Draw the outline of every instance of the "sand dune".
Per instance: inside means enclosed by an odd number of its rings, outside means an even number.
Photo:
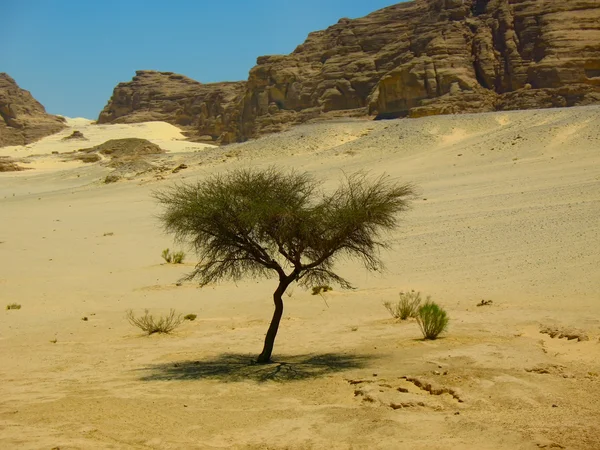
[[[4,303],[20,303],[21,309],[0,312],[0,447],[27,449],[247,448],[516,449],[557,448],[600,449],[600,133],[600,106],[374,122],[351,120],[305,125],[254,141],[218,148],[186,142],[176,128],[164,123],[95,126],[81,119],[69,121],[69,129],[26,147],[0,149],[1,155],[23,158],[37,153],[46,162],[29,171],[0,174],[0,290]],[[291,289],[273,356],[280,364],[263,367],[247,364],[260,350],[272,311],[273,280],[247,280],[237,285],[225,283],[200,289],[192,284],[174,284],[195,262],[191,252],[185,265],[162,265],[161,250],[174,244],[161,231],[150,192],[178,181],[192,181],[223,170],[273,165],[309,171],[330,190],[345,173],[366,169],[375,175],[384,173],[418,185],[419,197],[392,238],[394,250],[384,254],[387,271],[368,275],[359,265],[343,261],[338,272],[355,283],[358,289],[315,296],[297,287]],[[184,171],[103,184],[107,169],[96,164],[60,163],[60,154],[83,146],[61,140],[75,129],[84,132],[87,148],[115,137],[144,137],[170,151],[165,157],[171,165],[186,164]],[[444,339],[423,342],[416,322],[396,323],[381,305],[407,289],[417,289],[447,308],[452,322]],[[125,311],[146,309],[163,314],[170,309],[199,315],[172,335],[144,337],[124,319]],[[539,332],[543,326],[577,330],[589,340],[563,339]],[[491,306],[475,306],[482,298],[494,301]]]

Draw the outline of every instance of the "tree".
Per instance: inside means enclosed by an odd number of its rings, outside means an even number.
[[[244,169],[216,175],[192,185],[182,184],[154,193],[155,198],[165,208],[160,217],[166,231],[174,234],[176,241],[191,243],[199,257],[198,265],[185,279],[190,280],[197,279],[201,286],[224,279],[236,281],[244,277],[278,276],[279,283],[273,295],[275,309],[258,362],[269,363],[283,310],[283,294],[291,283],[296,282],[307,287],[328,283],[336,283],[345,288],[352,288],[351,284],[333,271],[334,262],[341,257],[354,257],[362,261],[367,270],[378,270],[383,266],[378,251],[389,246],[383,239],[384,232],[394,229],[398,223],[397,213],[407,209],[413,190],[412,185],[396,183],[385,175],[370,181],[363,172],[347,176],[337,190],[329,194],[322,192],[320,184],[307,173],[290,172],[285,174],[274,168],[263,170]]]

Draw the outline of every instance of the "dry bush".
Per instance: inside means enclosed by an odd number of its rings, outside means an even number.
[[[435,303],[429,300],[418,309],[417,321],[425,339],[436,339],[440,333],[446,330],[449,319],[445,310]]]
[[[185,253],[182,251],[174,252],[172,253],[169,248],[165,248],[167,249],[164,249],[161,255],[164,260],[168,263],[177,264],[179,264],[183,263],[185,257]]]
[[[330,286],[326,285],[320,285],[318,286],[314,286],[312,289],[312,295],[316,295],[327,292],[334,289]]]
[[[168,315],[157,318],[150,314],[146,308],[144,315],[136,318],[132,310],[127,311],[126,316],[127,319],[132,325],[137,327],[149,335],[156,333],[162,333],[166,334],[170,333],[182,323],[184,319],[181,316],[181,314],[176,314],[175,310],[171,309]]]
[[[412,290],[409,292],[400,292],[400,300],[396,303],[392,304],[391,302],[384,302],[384,305],[393,317],[397,319],[404,320],[410,318],[417,317],[418,311],[421,304],[421,296],[420,292],[416,292]],[[430,297],[428,296],[426,300],[429,301]]]

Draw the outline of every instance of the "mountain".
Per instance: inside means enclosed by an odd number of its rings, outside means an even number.
[[[12,145],[25,145],[61,130],[66,126],[61,118],[46,113],[45,108],[27,91],[20,88],[15,81],[7,73],[0,73],[0,147]]]
[[[290,54],[259,57],[246,82],[202,84],[180,75],[162,72],[140,71],[131,82],[119,84],[99,118],[99,123],[142,121],[152,117],[185,127],[193,139],[205,138],[222,143],[244,140],[310,120],[341,116],[373,116],[378,118],[413,117],[442,114],[572,106],[600,103],[600,2],[595,0],[416,0],[391,6],[358,19],[343,19],[326,30],[314,32]]]

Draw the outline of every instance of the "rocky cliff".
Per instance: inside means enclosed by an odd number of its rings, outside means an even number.
[[[46,113],[45,109],[40,103],[36,101],[28,91],[21,89],[11,77],[5,73],[0,73],[0,147],[11,145],[24,145],[54,133],[65,127],[64,122],[58,117]]]
[[[112,97],[98,118],[98,123],[130,123],[150,121],[165,121],[180,127],[186,131],[190,139],[197,140],[217,141],[225,143],[232,142],[237,139],[237,129],[231,125],[237,123],[237,104],[244,91],[245,82],[230,82],[203,84],[184,76],[169,72],[137,71],[131,82],[121,83],[115,88]]]
[[[369,115],[381,118],[516,109],[583,105],[600,102],[600,0],[416,0],[384,8],[360,19],[344,19],[325,30],[312,33],[291,55],[259,57],[246,83],[202,85],[179,75],[140,71],[132,82],[119,84],[100,118],[100,122],[121,121],[138,121],[146,117],[159,117],[172,123],[181,124],[181,115],[195,136],[208,135],[220,143],[243,140],[313,119],[343,115]],[[152,77],[153,83],[143,82]]]

